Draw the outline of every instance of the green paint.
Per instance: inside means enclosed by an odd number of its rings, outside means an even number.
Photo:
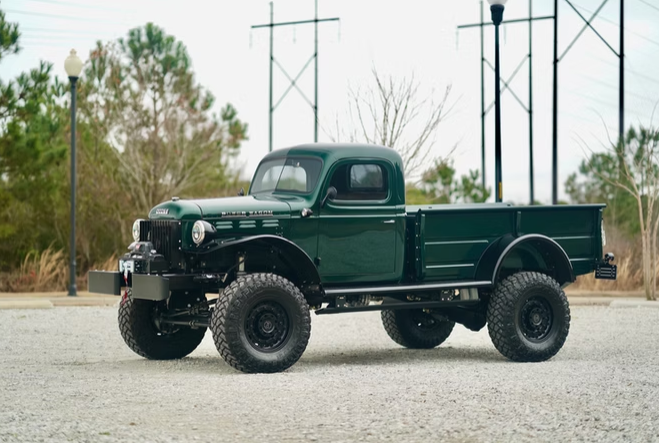
[[[204,219],[216,227],[220,240],[266,234],[283,236],[295,243],[316,261],[323,283],[327,286],[366,283],[392,283],[414,281],[454,281],[475,279],[486,250],[505,236],[517,237],[530,234],[541,234],[555,240],[568,254],[576,275],[592,272],[602,256],[600,230],[603,205],[517,207],[504,203],[452,205],[405,206],[405,185],[401,158],[396,151],[383,147],[360,145],[334,145],[316,144],[275,151],[265,157],[261,164],[280,165],[281,176],[271,173],[272,187],[268,188],[262,171],[247,196],[212,199],[164,202],[150,212],[150,219],[182,219],[183,251],[197,248],[191,241],[190,232],[195,220]],[[532,264],[544,267],[546,258],[526,245],[514,251],[503,264],[512,268],[527,268]],[[320,205],[332,185],[338,190],[337,198]],[[304,218],[302,210],[311,210],[312,214]],[[304,169],[307,164],[316,164],[316,169]]]

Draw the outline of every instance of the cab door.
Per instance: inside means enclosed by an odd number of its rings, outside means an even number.
[[[402,245],[397,247],[398,232],[404,232],[404,208],[397,206],[394,194],[394,173],[391,165],[387,162],[375,160],[351,160],[336,163],[330,171],[321,191],[321,196],[326,195],[328,189],[333,186],[337,192],[335,197],[326,201],[324,207],[320,208],[318,244],[319,270],[324,283],[380,282],[392,281],[398,279],[396,254],[403,254]]]

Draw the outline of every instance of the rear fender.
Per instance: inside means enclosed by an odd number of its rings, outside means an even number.
[[[515,269],[526,270],[532,270],[546,273],[558,281],[562,286],[575,281],[574,272],[568,256],[562,247],[552,239],[540,234],[529,234],[517,238],[509,234],[499,238],[488,247],[481,257],[477,266],[476,280],[488,280],[495,284],[502,278],[502,271],[511,266]]]

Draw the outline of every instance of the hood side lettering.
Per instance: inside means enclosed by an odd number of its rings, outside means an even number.
[[[225,211],[221,212],[221,217],[232,217],[236,218],[251,217],[273,217],[273,210],[258,210],[256,211]]]

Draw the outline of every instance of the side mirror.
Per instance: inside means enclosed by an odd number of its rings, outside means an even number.
[[[238,193],[237,195],[240,196],[244,196],[245,194],[244,188],[241,188]]]
[[[325,206],[327,200],[334,200],[336,197],[338,192],[336,188],[332,186],[330,187],[329,187],[325,196],[322,200],[321,203],[321,208]]]

